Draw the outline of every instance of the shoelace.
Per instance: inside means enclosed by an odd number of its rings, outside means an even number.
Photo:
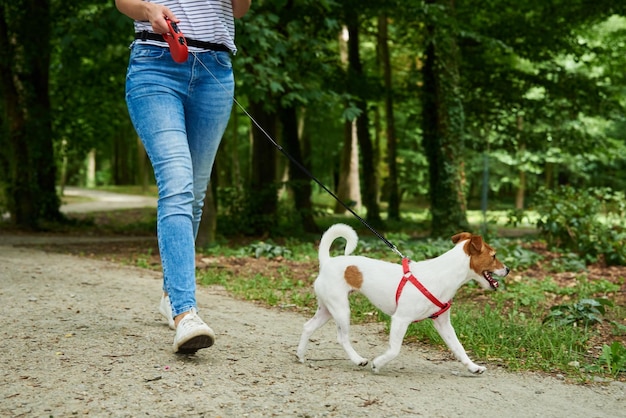
[[[187,331],[196,327],[205,325],[201,318],[197,314],[195,309],[193,309],[178,323],[178,328],[181,328],[181,332]]]

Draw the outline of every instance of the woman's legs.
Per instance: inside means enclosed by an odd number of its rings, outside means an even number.
[[[195,294],[195,241],[201,217],[203,201],[217,150],[231,111],[233,82],[229,56],[224,53],[202,53],[182,64],[174,64],[160,47],[134,45],[127,77],[126,98],[131,119],[152,163],[159,192],[157,211],[157,231],[164,278],[164,290],[169,296],[173,316],[178,324],[183,314],[197,309]]]

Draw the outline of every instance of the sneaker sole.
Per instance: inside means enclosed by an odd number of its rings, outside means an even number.
[[[180,354],[192,354],[196,352],[201,349],[210,347],[214,344],[214,340],[211,336],[205,335],[199,335],[192,338],[179,346],[176,352]]]

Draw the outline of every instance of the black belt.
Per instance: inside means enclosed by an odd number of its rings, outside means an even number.
[[[207,50],[217,51],[232,52],[229,48],[224,45],[215,43],[200,41],[188,38],[185,38],[186,42],[188,46],[195,47]],[[157,41],[166,42],[162,35],[146,31],[135,33],[135,39],[141,39],[142,41],[149,40]]]

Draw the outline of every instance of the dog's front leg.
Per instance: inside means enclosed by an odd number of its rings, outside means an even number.
[[[396,357],[400,352],[402,343],[408,327],[411,321],[401,317],[392,316],[390,326],[389,347],[387,351],[373,360],[372,365],[372,370],[377,373],[378,373],[383,366]]]
[[[450,320],[450,309],[433,321],[436,330],[457,359],[465,365],[471,373],[477,374],[481,374],[487,369],[484,367],[476,364],[468,357],[464,348],[458,339]]]

